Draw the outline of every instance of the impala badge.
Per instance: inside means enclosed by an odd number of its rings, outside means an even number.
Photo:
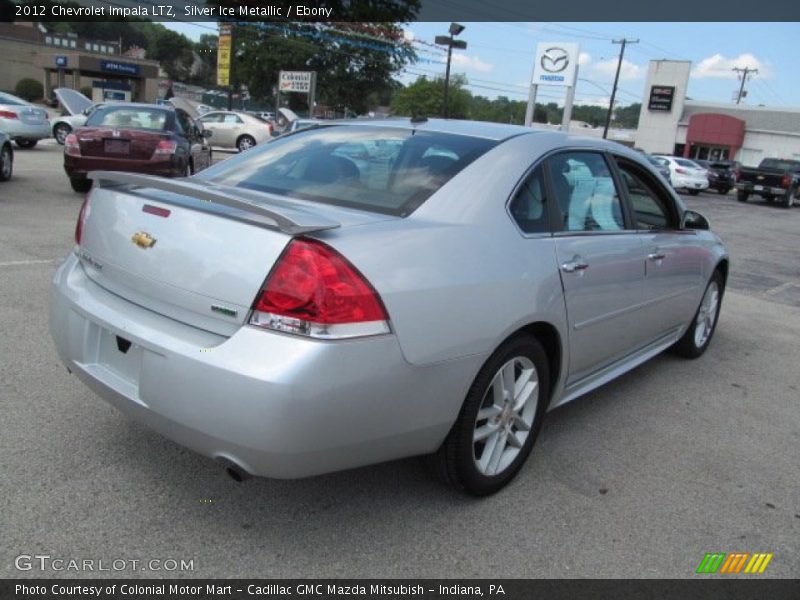
[[[150,248],[155,245],[157,240],[145,232],[137,232],[131,237],[131,241],[136,245],[141,248],[145,249]]]

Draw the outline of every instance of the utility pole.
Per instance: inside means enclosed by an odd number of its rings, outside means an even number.
[[[639,39],[632,40],[624,39],[618,40],[612,40],[612,43],[621,45],[620,53],[611,95],[610,102],[603,134],[603,138],[606,139],[613,112],[616,92],[625,49],[627,44],[632,44],[639,43]]]
[[[744,94],[744,87],[750,73],[751,74],[758,74],[758,69],[746,67],[744,68],[735,67],[731,70],[738,73],[741,78],[741,85],[737,95],[736,105],[740,104],[742,98]]]

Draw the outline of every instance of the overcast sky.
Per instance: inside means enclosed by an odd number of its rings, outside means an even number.
[[[744,102],[753,105],[800,107],[800,80],[797,63],[797,45],[800,40],[800,23],[490,23],[464,23],[466,28],[460,37],[468,42],[468,49],[454,53],[452,72],[466,74],[472,93],[493,98],[501,94],[514,99],[525,99],[536,45],[540,42],[579,42],[582,56],[575,103],[607,105],[620,47],[611,40],[624,37],[641,41],[627,46],[621,74],[617,102],[622,105],[641,101],[648,62],[654,59],[690,60],[693,64],[688,95],[696,100],[730,103],[740,83],[732,67],[758,68],[746,86],[748,94]],[[414,39],[421,60],[400,77],[406,83],[421,74],[435,76],[444,73],[444,54],[431,46],[436,34],[447,34],[448,23],[415,22],[407,26],[409,38]],[[202,33],[214,33],[215,23],[165,23],[169,27],[197,40]],[[539,92],[538,101],[562,101],[564,93],[559,87]]]

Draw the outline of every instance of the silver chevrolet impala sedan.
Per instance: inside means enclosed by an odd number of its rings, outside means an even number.
[[[641,154],[605,141],[497,124],[420,119],[333,123],[287,135],[188,178],[171,180],[129,173],[97,172],[76,224],[75,247],[53,278],[50,327],[60,358],[88,387],[123,412],[173,440],[222,463],[231,476],[304,477],[415,455],[427,455],[446,481],[476,496],[496,492],[517,474],[530,453],[547,411],[581,396],[667,349],[693,359],[706,351],[716,326],[728,272],[728,253],[703,216],[688,210]]]

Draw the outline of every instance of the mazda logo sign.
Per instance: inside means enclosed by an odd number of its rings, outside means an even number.
[[[546,71],[552,73],[559,73],[565,70],[569,64],[569,56],[566,50],[559,47],[552,47],[547,49],[541,58],[540,63],[542,68]]]

